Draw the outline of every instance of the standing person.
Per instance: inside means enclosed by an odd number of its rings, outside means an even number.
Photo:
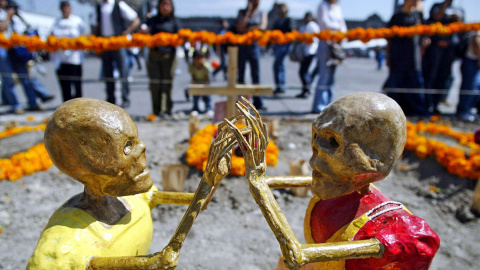
[[[79,50],[67,50],[63,51],[58,51],[54,56],[56,67],[56,72],[62,92],[62,97],[64,102],[73,98],[82,97],[82,65],[84,57],[83,51]],[[57,37],[63,37],[74,38],[85,34],[85,25],[83,21],[80,17],[73,14],[69,1],[62,1],[60,4],[60,9],[63,16],[54,23],[52,34]]]
[[[158,115],[171,115],[173,104],[171,96],[172,96],[173,77],[176,66],[176,48],[172,46],[163,46],[159,47],[151,48],[148,56],[147,65],[148,73],[150,81],[150,88],[153,110],[153,114]],[[161,32],[172,33],[177,33],[180,29],[179,23],[175,17],[174,12],[174,6],[172,0],[160,0],[158,3],[158,13],[147,21],[147,26],[141,28],[153,35]]]
[[[318,49],[318,38],[315,37],[312,44],[304,44],[304,57],[300,64],[299,75],[302,82],[302,92],[295,97],[299,98],[307,98],[311,95],[310,89],[310,85],[312,82],[312,78],[309,73],[309,69]],[[300,33],[316,33],[320,32],[320,28],[314,19],[311,12],[307,12],[304,17],[302,25],[299,30]]]
[[[93,33],[98,36],[107,37],[131,34],[139,25],[140,21],[135,11],[123,1],[115,0],[104,0],[96,6],[96,12],[93,13],[92,19]],[[125,47],[115,51],[105,51],[101,54],[103,75],[105,79],[106,83],[107,101],[115,105],[115,82],[113,78],[114,70],[114,62],[119,71],[122,82],[122,107],[127,108],[130,104],[128,75],[127,52]]]
[[[224,76],[224,80],[227,80],[227,64],[226,60],[227,50],[227,45],[225,44],[221,44],[217,46],[216,47],[216,53],[220,60],[220,66],[215,69],[212,74],[214,78],[219,72],[223,71]],[[229,25],[228,20],[224,19],[223,19],[221,23],[222,27],[221,28],[216,34],[223,35],[227,32]]]
[[[36,101],[36,95],[33,87],[30,81],[28,71],[27,62],[14,59],[15,53],[14,49],[8,50],[4,48],[0,48],[0,71],[2,79],[2,96],[11,107],[13,113],[18,114],[24,113],[24,110],[18,100],[15,90],[15,84],[12,75],[15,72],[18,76],[19,80],[23,86],[28,102],[29,106],[28,110],[33,111],[43,110],[38,105]],[[14,15],[18,16],[18,6],[13,2],[10,3],[6,0],[0,0],[0,30],[8,39],[15,30],[12,19]]]
[[[280,94],[285,93],[285,78],[286,76],[284,60],[288,53],[290,47],[290,43],[285,44],[275,44],[273,47],[275,58],[273,65],[274,78],[276,87],[274,94]],[[288,6],[284,3],[280,3],[278,10],[279,14],[279,18],[274,22],[272,30],[278,30],[283,33],[287,33],[292,31],[292,21],[290,17],[288,17]]]
[[[452,73],[452,65],[455,58],[455,34],[445,36],[437,35],[431,37],[431,43],[425,50],[422,64],[425,86],[426,89],[436,89],[448,91],[450,88],[453,80]],[[439,22],[445,25],[459,21],[464,17],[453,13],[452,2],[454,0],[446,0],[442,2],[434,4],[430,11],[430,16],[428,22],[430,24]],[[434,113],[439,113],[437,106],[441,102],[446,100],[448,94],[426,94],[429,110]]]
[[[478,31],[470,37],[467,52],[462,61],[461,69],[462,77],[459,100],[456,113],[458,118],[463,121],[468,121],[470,122],[474,121],[476,117],[471,113],[471,109],[475,106],[477,106],[477,115],[479,114],[478,107],[479,100],[478,96],[465,94],[461,91],[474,91],[475,95],[479,93],[480,87],[480,31]]]
[[[244,34],[253,30],[259,30],[263,31],[266,29],[268,22],[267,14],[258,10],[259,6],[260,0],[248,0],[247,8],[240,10],[234,24],[234,29],[237,34]],[[245,70],[247,61],[249,62],[252,81],[253,84],[260,84],[260,62],[259,64],[260,56],[260,45],[256,42],[254,42],[250,45],[239,45],[238,64],[238,84],[245,84]],[[263,103],[263,97],[253,97],[253,103],[256,108],[260,110],[265,110],[266,108]]]
[[[318,47],[317,58],[319,70],[318,73],[319,77],[315,91],[314,101],[313,102],[312,113],[320,113],[332,100],[332,92],[334,85],[334,78],[336,67],[332,60],[332,56],[330,52],[329,45],[326,41],[320,41]],[[325,30],[345,32],[347,31],[346,23],[343,16],[342,10],[338,4],[338,0],[323,0],[318,9],[318,15],[317,20],[322,31]]]
[[[192,77],[192,84],[208,84],[210,81],[209,77],[211,70],[210,64],[206,60],[206,55],[200,50],[195,50],[192,57],[194,62],[189,65],[189,72]],[[210,96],[201,96],[205,104],[205,111],[207,112],[212,111],[211,100]],[[200,112],[199,105],[200,96],[193,96],[193,107],[192,111]]]
[[[389,76],[384,86],[388,93],[388,88],[405,89],[413,88],[416,89],[424,89],[424,84],[421,66],[421,50],[422,44],[427,44],[428,40],[417,35],[412,37],[396,37],[389,39],[387,47],[387,64],[389,67]],[[407,116],[415,115],[422,116],[428,115],[428,111],[424,93],[407,93],[389,92],[388,95],[392,98],[400,105]],[[422,0],[406,0],[398,13],[393,15],[387,27],[399,26],[406,27],[422,24],[422,14],[417,8],[418,4]]]

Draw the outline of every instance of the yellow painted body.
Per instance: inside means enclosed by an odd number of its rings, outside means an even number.
[[[147,254],[152,241],[153,229],[151,210],[154,206],[151,202],[153,192],[157,190],[154,185],[148,192],[131,196],[122,197],[128,205],[130,212],[126,215],[116,224],[112,226],[104,224],[96,220],[84,211],[76,208],[62,207],[57,210],[50,219],[40,238],[35,250],[27,265],[27,269],[86,269],[87,261],[94,256],[110,257],[143,255]]]

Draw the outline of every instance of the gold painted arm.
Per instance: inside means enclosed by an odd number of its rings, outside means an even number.
[[[384,250],[383,245],[375,238],[372,239],[353,241],[338,242],[321,244],[302,244],[303,259],[309,263],[316,262],[322,262],[334,260],[343,260],[352,259],[369,258],[374,257],[378,258],[382,257]]]
[[[265,180],[267,184],[270,188],[287,188],[306,187],[310,187],[312,184],[312,176],[273,176],[269,177],[265,177]]]
[[[154,205],[166,204],[181,205],[189,205],[192,201],[194,197],[194,193],[173,192],[159,191],[155,191],[152,196],[152,202],[150,202]]]

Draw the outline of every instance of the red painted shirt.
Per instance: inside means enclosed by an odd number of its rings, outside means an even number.
[[[306,225],[306,231],[310,226],[310,231],[306,233],[306,239],[311,238],[314,243],[324,243],[338,231],[358,218],[366,214],[368,218],[364,225],[358,230],[353,238],[348,240],[362,240],[376,238],[384,245],[385,251],[382,258],[357,259],[345,261],[345,269],[397,269],[414,270],[428,269],[440,244],[440,240],[438,236],[429,226],[426,221],[409,213],[401,204],[392,201],[378,190],[372,187],[368,194],[362,195],[356,192],[345,196],[329,200],[319,200],[313,207],[311,213],[307,213],[307,217],[310,217],[310,223]]]

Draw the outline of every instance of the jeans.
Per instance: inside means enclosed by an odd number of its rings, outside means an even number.
[[[474,90],[473,94],[478,94],[480,89],[480,68],[478,65],[478,60],[472,59],[464,58],[461,65],[462,81],[460,90]],[[471,114],[471,109],[476,106],[479,99],[478,96],[472,95],[465,95],[460,92],[459,101],[456,114],[462,116],[466,116]]]
[[[36,96],[43,100],[53,95],[50,94],[50,93],[43,84],[38,78],[30,78],[30,81],[33,88]]]
[[[107,101],[115,105],[115,80],[113,79],[114,69],[114,61],[116,64],[120,75],[122,87],[122,98],[123,102],[129,102],[129,87],[128,76],[129,72],[127,62],[127,50],[124,48],[117,51],[106,51],[101,54],[102,63],[103,69],[103,76],[105,77],[106,83]]]
[[[407,93],[389,92],[387,95],[396,101],[400,106],[404,112],[406,116],[429,116],[426,100],[424,93]],[[424,89],[424,84],[423,77],[421,72],[411,71],[413,72],[393,72],[391,71],[387,80],[383,88],[396,88],[399,90],[403,90],[411,88],[418,89]]]
[[[247,60],[249,62],[250,66],[252,82],[254,84],[260,84],[260,74],[259,70],[260,66],[259,59],[260,61],[260,46],[256,43],[250,45],[239,45],[238,62],[238,80],[237,78],[239,84],[245,84],[245,72]],[[253,105],[258,109],[265,107],[264,106],[263,101],[263,97],[253,97]]]
[[[285,78],[286,76],[284,60],[288,53],[289,52],[290,44],[277,45],[277,44],[272,48],[274,49],[275,59],[273,65],[274,79],[276,86],[276,90],[285,91]]]
[[[176,66],[176,55],[168,52],[161,52],[152,48],[149,53],[147,64],[147,68],[150,81],[150,89],[152,101],[153,114],[158,115],[162,112],[167,114],[171,114],[173,105],[172,98],[173,77]]]
[[[210,96],[193,96],[193,108],[192,110],[196,111],[200,111],[199,108],[199,101],[201,97],[204,102],[205,104],[205,111],[208,111],[212,109],[211,104],[211,100]]]
[[[0,48],[0,71],[2,78],[2,91],[7,103],[12,106],[12,110],[21,109],[22,107],[18,100],[15,89],[15,84],[11,74],[16,73],[18,76],[20,81],[23,86],[30,108],[34,108],[38,106],[36,102],[36,97],[34,89],[30,81],[28,71],[26,64],[15,62],[10,61],[7,50],[3,48]]]
[[[62,92],[63,101],[69,100],[73,98],[77,98],[82,97],[82,83],[81,79],[82,75],[82,65],[78,65],[68,64],[62,63],[58,69],[57,74],[59,82]],[[75,90],[73,95],[72,91],[73,86]]]
[[[330,59],[330,56],[327,43],[322,40],[319,44],[317,55],[319,71],[318,72],[319,78],[317,82],[317,86],[315,92],[312,110],[313,113],[318,113],[322,111],[332,100],[332,91],[334,87],[334,77],[336,69],[336,65],[327,65],[327,63]]]
[[[422,68],[425,85],[425,89],[432,89],[449,90],[453,81],[452,72],[452,64],[455,59],[455,52],[453,46],[443,48],[433,44],[426,48],[422,64]],[[446,99],[448,94],[427,94],[426,97],[428,106],[430,110],[435,110],[440,102]]]
[[[310,85],[312,81],[312,78],[309,73],[309,69],[312,62],[315,57],[315,55],[307,55],[309,56],[305,56],[303,60],[300,64],[299,75],[302,82],[302,93],[310,92]]]

